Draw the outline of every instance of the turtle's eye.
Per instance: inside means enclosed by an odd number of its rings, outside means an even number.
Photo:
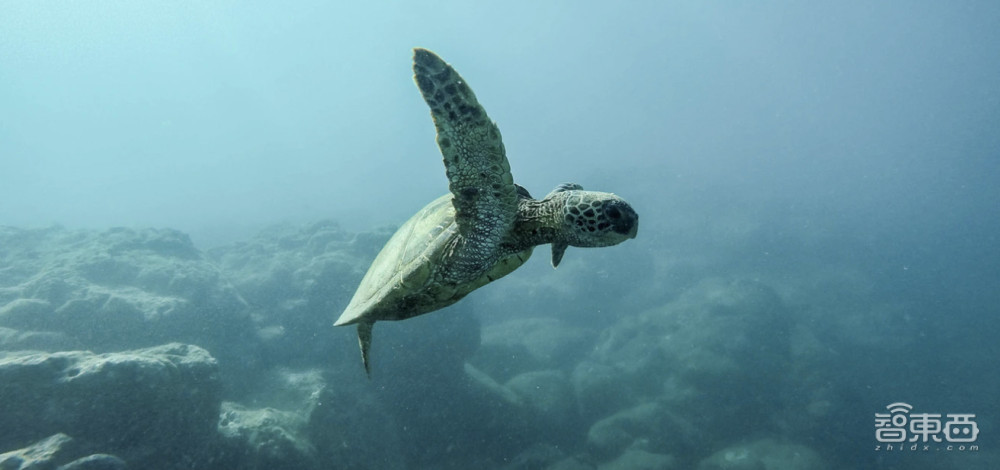
[[[616,206],[612,205],[606,212],[607,216],[614,220],[621,218],[621,214],[622,215],[620,211]]]

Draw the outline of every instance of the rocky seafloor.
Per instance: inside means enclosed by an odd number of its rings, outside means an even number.
[[[633,469],[766,470],[876,468],[994,468],[991,450],[932,459],[917,455],[888,458],[873,452],[873,412],[881,411],[887,392],[864,395],[887,369],[863,363],[875,356],[892,362],[919,348],[920,329],[903,321],[912,306],[880,299],[863,272],[823,264],[803,274],[760,275],[749,269],[732,269],[726,277],[706,268],[700,257],[600,250],[571,252],[558,271],[542,271],[542,261],[480,290],[452,308],[410,320],[376,325],[372,379],[364,377],[353,328],[331,327],[390,232],[350,233],[327,221],[300,227],[275,227],[248,241],[202,251],[184,234],[170,229],[114,229],[99,231],[0,227],[0,469],[537,469],[556,470]],[[872,322],[893,328],[887,335]]]

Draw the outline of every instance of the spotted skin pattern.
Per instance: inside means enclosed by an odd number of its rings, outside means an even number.
[[[498,256],[496,248],[512,226],[518,206],[518,192],[514,183],[499,129],[491,120],[461,76],[438,56],[427,50],[417,48],[414,52],[414,71],[416,83],[431,112],[437,132],[437,142],[442,154],[456,212],[455,217],[463,243],[452,260],[450,269],[442,273],[444,281],[459,281],[477,277],[490,268]]]
[[[369,353],[374,322],[402,320],[450,306],[473,291],[510,273],[527,261],[536,245],[552,244],[552,266],[557,266],[568,246],[593,247],[614,245],[636,236],[639,218],[628,203],[614,194],[584,190],[580,185],[569,183],[561,185],[540,201],[532,198],[528,191],[514,183],[500,133],[461,76],[450,66],[429,50],[414,49],[414,79],[431,112],[451,191],[425,206],[399,228],[376,257],[348,305],[334,326],[356,325],[364,369],[370,373]]]

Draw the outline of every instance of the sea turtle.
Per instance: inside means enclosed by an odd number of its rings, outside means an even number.
[[[487,115],[468,85],[454,69],[431,51],[418,48],[414,50],[413,66],[416,83],[430,109],[437,132],[437,142],[443,156],[450,192],[425,206],[397,230],[374,260],[349,304],[334,325],[339,326],[356,324],[363,364],[370,375],[368,353],[371,342],[373,324],[377,321],[401,320],[437,310],[456,302],[474,290],[506,275],[523,264],[537,245],[552,244],[552,267],[558,266],[567,246],[596,247],[615,245],[636,236],[639,216],[625,200],[610,193],[583,190],[579,184],[563,183],[541,200],[533,199],[526,189],[514,183],[499,130]]]

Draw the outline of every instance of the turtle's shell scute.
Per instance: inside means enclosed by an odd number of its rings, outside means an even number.
[[[347,325],[364,321],[401,320],[439,309],[456,302],[472,291],[511,272],[529,258],[531,249],[501,258],[483,274],[473,279],[449,281],[443,279],[459,236],[451,194],[446,194],[425,206],[398,229],[376,257],[349,304],[335,325]]]

